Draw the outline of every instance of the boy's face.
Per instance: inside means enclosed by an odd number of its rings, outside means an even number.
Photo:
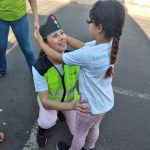
[[[66,40],[66,36],[63,31],[62,29],[59,30],[51,34],[47,37],[47,43],[50,47],[54,49],[60,53],[63,53],[67,48]]]

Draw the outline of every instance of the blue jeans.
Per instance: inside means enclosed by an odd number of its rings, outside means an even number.
[[[30,42],[29,33],[29,24],[28,20],[27,15],[26,15],[21,18],[15,21],[8,21],[0,20],[0,74],[5,74],[7,70],[6,52],[8,39],[9,27],[11,26],[13,32],[18,42],[19,46],[21,49],[26,59],[26,61],[31,72],[32,72],[32,65],[35,59]]]

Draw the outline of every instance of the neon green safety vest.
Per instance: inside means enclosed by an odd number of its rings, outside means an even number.
[[[79,95],[76,87],[78,78],[79,66],[73,66],[63,65],[63,67],[64,75],[62,76],[59,72],[48,59],[45,54],[44,56],[43,56],[34,63],[36,64],[33,65],[38,72],[43,76],[46,78],[48,85],[49,98],[52,100],[59,101],[69,102],[73,101],[74,102],[78,100],[79,100]],[[39,97],[38,95],[38,99],[39,101]]]
[[[69,102],[73,101],[73,102],[78,100],[79,98],[79,96],[76,87],[78,76],[79,67],[72,67],[65,65],[63,66],[64,70],[64,76],[61,76],[60,74],[55,67],[51,67],[44,76],[47,80],[49,89],[49,98],[53,100],[62,101],[67,102],[65,101]]]

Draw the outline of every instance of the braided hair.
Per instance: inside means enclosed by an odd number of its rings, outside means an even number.
[[[104,36],[107,38],[111,38],[113,39],[112,43],[110,59],[110,66],[106,72],[105,77],[106,78],[111,77],[114,73],[114,69],[113,65],[116,63],[118,55],[119,47],[120,36],[122,35],[122,30],[124,25],[125,19],[125,10],[122,4],[119,2],[115,0],[100,0],[96,2],[90,11],[90,15],[89,13],[90,20],[86,22],[90,23],[94,23],[97,26],[102,25],[104,33]]]

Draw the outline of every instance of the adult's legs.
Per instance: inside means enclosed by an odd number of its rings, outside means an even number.
[[[26,59],[26,61],[31,72],[32,72],[32,65],[35,59],[33,51],[31,46],[29,34],[29,24],[28,19],[26,14],[25,16],[24,16],[18,20],[11,22],[11,27],[14,33],[20,47]]]
[[[7,69],[6,52],[8,39],[9,27],[9,23],[6,21],[0,20],[0,74],[2,75],[6,73]]]

